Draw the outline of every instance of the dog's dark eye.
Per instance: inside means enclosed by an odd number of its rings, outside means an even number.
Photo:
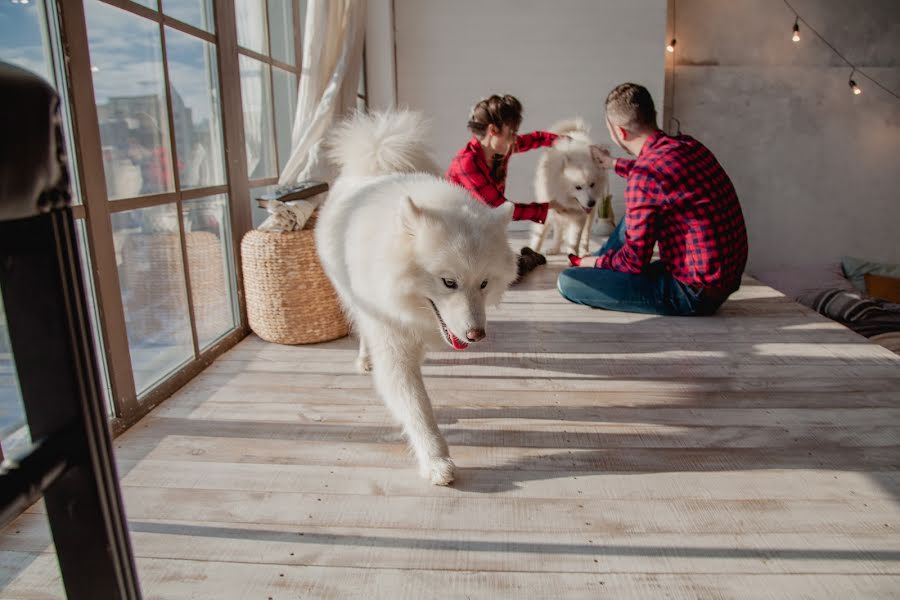
[[[444,284],[447,288],[454,289],[455,289],[459,286],[455,280],[443,278],[442,280]]]
[[[582,190],[582,186],[576,186],[575,189],[578,190]]]
[[[481,289],[487,288],[486,287],[489,281],[485,280],[481,283]]]
[[[593,188],[595,187],[595,183],[591,182],[593,183],[590,183],[590,187]]]

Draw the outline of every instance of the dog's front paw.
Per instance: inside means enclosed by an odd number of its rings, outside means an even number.
[[[435,485],[448,485],[454,481],[455,466],[452,460],[448,457],[430,459],[426,465],[423,465],[420,471],[421,475]]]
[[[372,371],[372,363],[370,357],[366,355],[359,355],[355,362],[355,366],[358,373],[363,374],[368,373]]]

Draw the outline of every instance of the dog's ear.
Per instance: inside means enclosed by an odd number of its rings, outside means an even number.
[[[410,196],[406,196],[403,201],[403,211],[404,216],[413,219],[417,219],[421,217],[423,213],[422,209],[415,204],[413,200]]]
[[[423,224],[428,222],[432,218],[426,210],[416,204],[410,196],[406,196],[403,200],[403,207],[401,211],[401,216],[403,224],[408,234],[413,235]]]

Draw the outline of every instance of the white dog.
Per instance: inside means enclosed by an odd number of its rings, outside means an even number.
[[[569,139],[559,139],[543,153],[539,160],[535,178],[536,197],[539,202],[555,201],[568,209],[564,211],[551,209],[545,224],[534,224],[532,228],[531,248],[540,253],[548,234],[550,238],[546,254],[557,254],[565,243],[564,252],[582,256],[588,254],[591,229],[600,209],[606,207],[608,220],[612,222],[611,202],[608,196],[608,178],[606,170],[597,166],[591,158],[589,129],[581,119],[559,122],[550,128],[553,133],[569,136]]]
[[[375,389],[404,429],[418,461],[421,475],[435,484],[446,485],[454,479],[454,466],[434,416],[420,371],[427,346],[461,349],[486,337],[485,305],[497,304],[516,274],[515,257],[509,246],[506,229],[511,218],[512,204],[494,210],[474,199],[467,191],[434,175],[440,171],[429,157],[424,141],[425,127],[420,115],[410,112],[390,112],[357,116],[331,132],[331,157],[342,169],[320,214],[316,230],[317,247],[324,267],[361,339],[357,369],[373,372]]]

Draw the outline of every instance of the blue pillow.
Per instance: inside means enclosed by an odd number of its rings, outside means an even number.
[[[866,293],[866,287],[864,279],[864,274],[871,273],[891,277],[900,278],[900,265],[896,264],[882,263],[877,262],[850,256],[845,256],[841,258],[842,269],[844,274],[851,282],[855,288],[861,292]]]

